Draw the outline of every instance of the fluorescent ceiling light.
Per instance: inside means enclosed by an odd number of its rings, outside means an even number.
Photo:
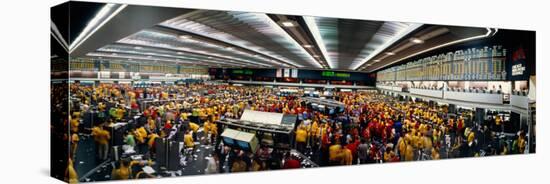
[[[136,60],[147,60],[151,61],[151,59],[146,57],[134,56],[115,56],[103,53],[92,52],[85,55],[95,57],[102,57],[100,56],[107,57],[121,59],[125,59],[129,61]],[[176,60],[170,59],[154,59],[156,60],[168,62],[176,62]],[[186,61],[181,61],[180,62],[186,63],[190,63],[192,62]]]
[[[159,25],[171,28],[188,32],[213,39],[250,50],[259,53],[264,56],[269,56],[267,57],[258,57],[262,61],[274,65],[281,66],[285,66],[281,63],[292,63],[290,64],[300,67],[304,67],[301,65],[296,63],[280,54],[264,48],[255,44],[248,40],[243,39],[234,35],[230,34],[226,31],[217,29],[201,23],[201,21],[189,17],[195,14],[200,14],[206,11],[199,10],[191,13],[185,14],[163,22]],[[268,17],[266,14],[260,13],[229,12],[226,16],[230,16],[233,20],[238,20],[252,27],[262,34],[266,35],[274,39],[271,40],[278,42],[290,50],[295,49],[289,47],[294,46],[288,38],[288,36],[281,26]],[[270,62],[271,57],[283,62]],[[307,53],[295,53],[302,56]],[[303,49],[299,44],[298,46]]]
[[[391,52],[387,52],[384,54],[389,55],[395,55],[395,53]]]
[[[86,40],[92,35],[100,28],[111,19],[126,7],[127,5],[123,4],[123,5],[112,4],[111,3],[104,5],[100,10],[87,24],[85,28],[78,35],[74,41],[70,44],[69,49],[69,54],[73,51]]]
[[[293,27],[296,25],[291,21],[284,21],[280,23],[285,27]]]
[[[193,37],[189,35],[180,35],[179,38],[182,39],[190,39]]]
[[[168,58],[179,58],[187,60],[191,60],[196,61],[214,63],[221,63],[219,62],[227,63],[233,65],[237,65],[244,61],[240,61],[221,57],[225,60],[221,61],[215,59],[211,60],[203,59],[207,57],[212,58],[214,57],[207,55],[208,56],[193,54],[188,55],[190,56],[178,56],[174,55],[169,52],[162,52],[158,53],[154,51],[152,52],[145,52],[145,53],[138,51],[129,49],[126,47],[122,47],[112,46],[108,45],[108,46],[99,49],[97,50],[103,52],[118,53],[145,56],[142,58],[150,58],[153,56]],[[260,63],[253,63],[256,65],[264,65],[266,64]],[[120,56],[123,57],[125,56]],[[248,62],[250,61],[245,61]]]
[[[411,38],[409,41],[416,44],[420,44],[424,43],[424,40],[422,40],[418,38]]]
[[[322,37],[315,19],[315,17],[307,16],[303,16],[303,17],[308,28],[311,32],[313,36],[315,41],[319,47],[321,51],[321,52],[326,59],[330,67],[330,68],[334,68],[334,65],[336,65],[332,62],[330,57],[328,57],[328,53],[326,48]]]
[[[255,65],[264,65],[270,67],[272,65],[261,63],[256,62],[249,60],[245,60],[238,58],[230,56],[222,56],[218,54],[213,53],[200,50],[193,49],[185,47],[179,47],[176,45],[172,45],[164,43],[159,43],[147,41],[149,37],[145,37],[146,40],[141,40],[139,36],[143,33],[141,32],[131,36],[118,41],[117,43],[129,44],[137,46],[141,46],[153,48],[166,49],[170,49],[176,51],[179,55],[183,55],[183,51],[187,52],[191,55],[195,57],[215,56],[223,59],[227,62],[243,62],[252,63]],[[164,55],[164,57],[175,57],[172,55]],[[224,46],[218,46],[218,48],[224,49]],[[99,51],[105,51],[102,47]],[[161,34],[160,37],[166,36]],[[142,54],[140,53],[131,53],[134,54]],[[229,50],[233,48],[228,47]],[[143,32],[148,32],[147,30]]]
[[[252,25],[258,25],[252,27],[256,27],[259,32],[265,35],[272,36],[274,41],[290,50],[294,55],[301,57],[304,61],[309,62],[312,66],[316,67],[321,68],[321,66],[301,45],[274,21],[265,14],[254,13],[256,14],[250,14],[249,16],[253,17],[249,24]],[[284,61],[287,63],[292,63],[296,67],[305,67],[298,64],[287,58],[283,55],[281,58],[279,55],[280,60]],[[287,22],[292,23],[292,25],[297,26],[297,23],[293,21],[284,21]],[[288,27],[289,23],[284,27]],[[265,24],[259,24],[263,22]],[[240,15],[244,17],[247,16]]]
[[[53,21],[51,21],[51,33],[52,35],[64,49],[64,50],[68,52],[69,51],[69,47],[67,43],[64,39],[60,32],[59,31],[57,27]]]
[[[314,45],[306,44],[302,46],[305,48],[312,48],[313,46]]]
[[[359,67],[367,62],[396,42],[410,33],[415,30],[422,26],[424,24],[411,23],[389,22],[385,22],[380,29],[393,30],[395,33],[391,35],[387,35],[387,33],[381,33],[380,31],[376,33],[373,37],[381,40],[383,44],[379,45],[376,45],[376,49],[368,54],[368,56],[362,61],[358,62],[354,64],[350,67],[351,70],[355,70],[359,68]]]

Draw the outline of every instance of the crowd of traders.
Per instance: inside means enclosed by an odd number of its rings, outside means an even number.
[[[96,86],[87,86],[75,84],[70,86],[71,98],[74,103],[70,104],[71,113],[69,121],[71,134],[67,136],[70,140],[71,148],[70,159],[67,176],[75,178],[73,162],[78,144],[80,133],[85,132],[90,134],[96,142],[98,159],[103,160],[108,158],[111,135],[107,129],[117,122],[126,121],[138,113],[145,119],[129,129],[125,134],[124,140],[126,147],[134,148],[136,152],[149,155],[152,160],[155,153],[154,146],[156,138],[170,138],[178,131],[184,131],[183,141],[186,148],[192,151],[196,148],[196,142],[201,140],[199,144],[213,144],[219,132],[215,121],[225,117],[238,118],[245,109],[292,114],[298,115],[294,144],[297,150],[308,155],[320,166],[424,160],[446,158],[523,153],[526,145],[525,132],[520,131],[511,143],[499,138],[499,127],[503,122],[501,117],[487,120],[482,124],[470,123],[467,114],[448,116],[446,107],[431,106],[424,102],[401,101],[389,96],[371,92],[338,92],[333,98],[345,104],[345,109],[341,112],[330,114],[314,110],[301,99],[301,93],[287,96],[278,96],[273,89],[261,87],[243,87],[224,85],[209,85],[201,84],[154,86],[143,88],[135,88],[130,85],[120,84],[100,84]],[[208,162],[207,173],[232,172],[286,168],[299,168],[300,164],[295,157],[286,151],[272,150],[262,146],[256,154],[222,145]],[[118,167],[114,169],[112,178],[117,179],[133,178],[130,168],[133,164],[152,165],[152,161],[139,163],[122,160]],[[97,111],[99,119],[90,129],[79,127],[82,114],[90,111]],[[152,103],[139,103],[146,99],[157,99]]]

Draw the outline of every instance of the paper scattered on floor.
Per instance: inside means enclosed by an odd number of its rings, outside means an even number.
[[[148,174],[152,174],[156,172],[155,171],[152,167],[148,166],[146,166],[142,168],[143,171]]]

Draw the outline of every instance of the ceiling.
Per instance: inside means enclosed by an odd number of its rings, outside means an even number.
[[[105,4],[100,9],[98,5],[91,7],[90,15],[79,15],[87,26],[80,31],[81,43],[66,42],[60,30],[65,30],[64,25],[52,17],[52,36],[66,44],[71,57],[83,57],[119,60],[130,60],[134,62],[166,62],[213,67],[240,68],[302,68],[373,72],[423,53],[462,42],[489,37],[496,33],[496,29],[430,25],[414,23],[360,20],[318,17],[225,11],[221,11],[127,5]]]

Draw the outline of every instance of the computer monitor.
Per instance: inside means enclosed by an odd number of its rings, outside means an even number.
[[[227,128],[226,128],[221,135],[222,139],[226,145],[234,145],[234,138],[238,135],[239,131],[233,129]]]
[[[330,115],[335,114],[335,110],[333,108],[329,108],[329,113]]]
[[[241,141],[237,141],[237,145],[243,150],[251,151],[250,150],[250,146],[248,142]]]
[[[227,145],[231,146],[235,144],[233,139],[227,137],[223,137],[224,144]]]

